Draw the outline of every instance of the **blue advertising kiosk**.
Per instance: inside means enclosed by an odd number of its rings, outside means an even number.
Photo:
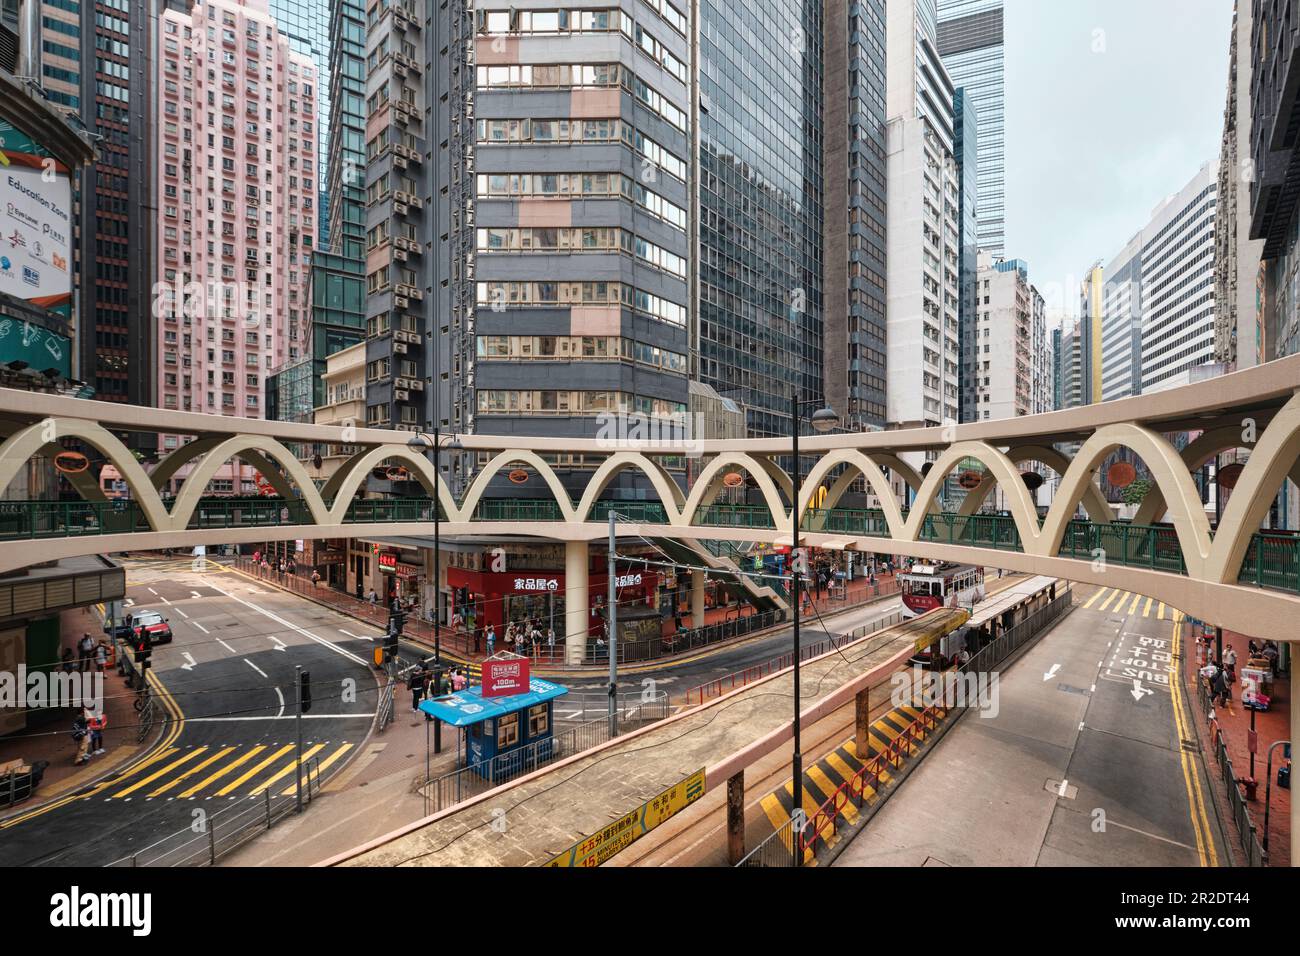
[[[420,709],[430,716],[462,730],[460,737],[460,764],[493,783],[508,781],[526,769],[548,762],[554,754],[553,725],[553,700],[568,693],[567,687],[534,677],[530,679],[528,692],[507,696],[484,698],[480,686],[470,687],[453,694],[420,702]]]

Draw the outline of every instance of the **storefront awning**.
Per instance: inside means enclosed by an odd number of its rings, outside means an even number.
[[[420,709],[425,713],[455,727],[463,727],[522,710],[535,705],[568,694],[568,688],[539,678],[531,678],[528,693],[488,699],[481,697],[481,687],[475,686],[453,694],[421,702]]]

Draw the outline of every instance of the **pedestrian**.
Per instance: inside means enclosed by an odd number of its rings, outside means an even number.
[[[467,683],[467,679],[462,669],[456,669],[452,675],[452,688],[454,692],[458,692],[464,689]]]
[[[548,627],[546,637],[549,658],[554,659],[555,639],[555,633],[553,627]]]
[[[490,658],[494,653],[494,648],[496,637],[494,626],[490,623],[487,628],[486,637],[486,646],[487,654]]]
[[[313,586],[318,586],[321,579],[318,569],[313,569],[311,576],[311,581]]]
[[[79,663],[78,667],[79,671],[84,672],[89,671],[91,667],[94,655],[95,647],[95,642],[88,633],[83,633],[83,636],[78,645],[79,657]]]
[[[104,673],[108,662],[109,646],[105,639],[101,638],[97,643],[95,649],[96,665],[99,673]]]
[[[1221,706],[1227,706],[1231,700],[1231,694],[1223,671],[1216,668],[1215,673],[1212,679],[1212,690],[1214,699],[1218,701]]]
[[[84,708],[74,720],[71,737],[78,745],[77,755],[74,761],[74,765],[80,765],[88,762],[90,754],[90,732],[85,714]]]
[[[90,716],[87,723],[90,736],[89,749],[90,755],[101,755],[105,753],[103,745],[103,733],[107,723],[107,716],[102,714]]]
[[[1223,655],[1223,663],[1226,674],[1226,681],[1229,683],[1235,683],[1235,671],[1236,657],[1235,648],[1229,644]]]
[[[408,676],[408,688],[411,692],[412,696],[411,708],[412,712],[419,712],[419,703],[425,692],[427,676],[422,662]]]
[[[261,560],[261,553],[260,549],[256,549],[253,554],[253,564],[256,565],[260,564]]]

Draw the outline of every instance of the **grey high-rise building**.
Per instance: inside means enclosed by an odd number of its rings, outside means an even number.
[[[964,88],[966,99],[978,115],[979,142],[977,154],[978,172],[978,247],[997,256],[1005,255],[1005,136],[1004,25],[1003,0],[938,0],[938,50],[955,87]]]
[[[959,420],[963,422],[974,421],[980,418],[976,400],[976,383],[983,377],[979,374],[976,337],[978,313],[978,287],[977,180],[978,120],[964,89],[959,87],[954,96],[954,155],[957,162],[959,195],[958,235],[959,253],[958,283],[960,300],[958,309],[960,369],[959,376]]]

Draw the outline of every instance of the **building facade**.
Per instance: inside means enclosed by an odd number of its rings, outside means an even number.
[[[978,307],[973,338],[973,362],[969,375],[973,405],[970,421],[1002,419],[1034,414],[1042,403],[1041,390],[1050,380],[1042,366],[1045,330],[1041,295],[1030,285],[1028,265],[1022,260],[995,260],[991,254],[981,251],[977,279]]]
[[[979,138],[977,151],[978,181],[978,247],[998,257],[1005,255],[1005,126],[1004,19],[1003,0],[938,0],[937,48],[954,86],[965,90],[965,99],[978,118]]]
[[[888,5],[889,214],[888,257],[888,421],[891,426],[927,426],[958,420],[959,311],[959,183],[954,151],[953,87],[935,49],[935,0],[909,0]]]
[[[155,162],[156,188],[162,204],[158,221],[160,304],[156,347],[160,358],[157,385],[159,407],[262,418],[265,378],[271,369],[304,358],[303,328],[308,308],[307,287],[316,236],[319,160],[316,150],[315,66],[310,58],[291,52],[287,38],[279,32],[264,0],[203,0],[189,13],[163,12],[158,72],[160,142]]]
[[[959,185],[959,219],[958,238],[960,251],[959,268],[959,320],[960,388],[959,417],[962,422],[977,420],[979,411],[974,391],[977,378],[972,371],[976,362],[978,306],[979,241],[977,229],[978,171],[978,130],[976,113],[964,89],[959,87],[954,95],[955,156],[957,164]]]

